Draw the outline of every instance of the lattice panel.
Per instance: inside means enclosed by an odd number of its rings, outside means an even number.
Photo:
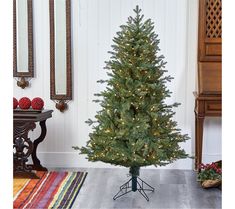
[[[222,0],[206,0],[206,34],[207,38],[221,38],[222,36]]]

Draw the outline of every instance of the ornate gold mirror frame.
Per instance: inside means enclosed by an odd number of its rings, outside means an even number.
[[[71,8],[70,10],[71,4],[71,0],[49,0],[50,20],[50,93],[51,99],[56,102],[56,108],[62,112],[67,109],[67,102],[72,99],[72,83],[71,60]]]
[[[34,70],[33,47],[33,15],[32,0],[13,0],[13,77],[17,77],[17,85],[23,89],[29,85],[28,79],[34,77]]]

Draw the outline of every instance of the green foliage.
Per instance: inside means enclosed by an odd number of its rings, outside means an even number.
[[[221,162],[217,162],[219,163],[214,163],[203,165],[205,164],[202,164],[198,167],[202,170],[198,173],[198,181],[202,181],[202,182],[206,180],[214,180],[218,179],[220,180],[222,179],[222,175]]]
[[[166,88],[166,83],[174,79],[170,76],[165,76],[165,65],[164,56],[159,54],[159,40],[154,31],[154,23],[149,19],[144,22],[143,15],[139,15],[141,11],[138,6],[133,10],[137,16],[128,18],[126,25],[120,25],[121,30],[113,40],[114,44],[112,45],[113,51],[110,51],[111,56],[110,60],[106,62],[105,68],[110,79],[97,81],[100,83],[107,83],[106,89],[98,94],[94,94],[100,99],[94,100],[101,105],[102,110],[97,112],[95,121],[90,119],[86,122],[92,126],[93,132],[89,134],[90,139],[84,148],[73,147],[79,149],[81,154],[86,154],[89,161],[102,161],[108,163],[130,167],[137,167],[151,165],[161,166],[172,162],[178,159],[188,157],[184,150],[180,148],[179,143],[184,142],[189,138],[187,135],[182,135],[177,127],[177,123],[173,119],[174,112],[172,108],[177,107],[179,103],[169,105],[165,103],[165,99],[170,96],[171,92]]]

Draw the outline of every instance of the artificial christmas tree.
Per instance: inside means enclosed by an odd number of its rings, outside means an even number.
[[[187,140],[189,136],[180,134],[180,129],[177,128],[177,123],[172,119],[175,112],[171,109],[180,105],[176,103],[170,105],[165,103],[165,99],[170,96],[171,92],[166,88],[166,82],[172,80],[172,76],[165,76],[165,67],[164,56],[159,55],[159,41],[158,37],[155,33],[153,23],[150,19],[143,21],[143,15],[139,15],[141,11],[138,6],[133,10],[136,14],[135,18],[129,17],[126,25],[120,26],[121,30],[113,40],[115,44],[112,45],[113,51],[108,53],[112,55],[105,68],[108,72],[109,80],[100,80],[99,83],[107,83],[107,89],[96,95],[101,98],[94,101],[101,104],[102,109],[98,111],[94,121],[90,119],[87,121],[91,126],[93,123],[93,132],[89,135],[91,139],[87,142],[87,146],[81,148],[73,147],[80,150],[82,154],[87,154],[89,161],[101,161],[115,165],[129,167],[131,176],[132,186],[129,186],[129,181],[120,187],[120,191],[114,199],[122,195],[122,190],[130,189],[134,191],[138,190],[148,200],[145,190],[153,191],[153,188],[139,178],[139,168],[142,166],[154,165],[161,166],[171,163],[177,159],[189,157],[184,150],[180,148],[179,143]],[[151,187],[148,189],[144,189],[143,184]],[[141,184],[136,180],[141,180]]]

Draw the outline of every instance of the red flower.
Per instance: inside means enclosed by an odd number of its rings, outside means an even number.
[[[205,167],[206,166],[202,163],[201,164],[200,163],[198,167],[200,168],[198,169],[204,169]]]
[[[210,164],[207,164],[203,167],[206,169],[210,169]]]
[[[217,169],[216,165],[213,163],[210,165],[210,168],[215,169]]]

